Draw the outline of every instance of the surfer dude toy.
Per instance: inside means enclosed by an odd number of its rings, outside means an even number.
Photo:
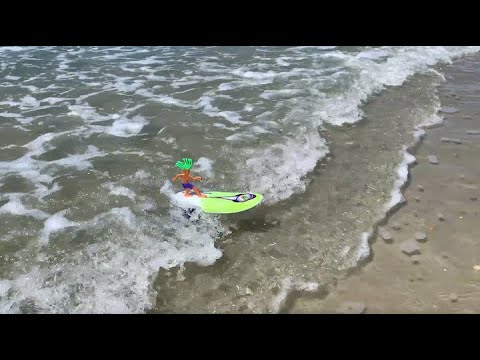
[[[190,170],[193,163],[192,159],[188,158],[183,158],[183,161],[177,161],[176,166],[182,169],[182,173],[175,176],[172,180],[174,182],[179,178],[181,178],[183,187],[185,190],[184,196],[189,197],[194,196],[190,192],[190,190],[193,190],[197,196],[202,198],[206,198],[207,196],[201,193],[199,189],[189,182],[189,180],[201,181],[202,177],[198,176],[198,177],[190,175]]]
[[[190,219],[197,208],[203,213],[220,214],[228,214],[242,212],[250,209],[258,205],[263,200],[263,195],[259,193],[255,193],[240,191],[231,192],[209,190],[203,193],[189,181],[192,180],[197,181],[202,180],[202,176],[193,176],[190,172],[193,162],[191,158],[185,158],[174,165],[182,169],[182,173],[177,175],[172,178],[173,183],[180,178],[185,191],[176,192],[173,198],[174,203],[184,210],[184,216]]]

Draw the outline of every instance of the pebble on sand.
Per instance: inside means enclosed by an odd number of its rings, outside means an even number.
[[[455,293],[451,293],[449,296],[449,300],[452,302],[456,302],[458,301],[458,297]]]
[[[469,198],[471,199],[469,200],[473,201],[477,201],[478,199],[478,197],[474,196]]]
[[[453,138],[443,137],[441,139],[442,142],[446,142],[458,144],[462,144],[463,143],[462,140]]]
[[[439,162],[436,156],[434,155],[428,155],[427,157],[429,162],[432,164],[439,164]]]
[[[473,266],[473,269],[476,271],[480,271],[480,265],[477,265]]]
[[[467,129],[466,134],[473,135],[480,135],[480,130],[468,130]]]
[[[437,215],[438,220],[443,221],[445,220],[445,218],[443,214],[439,213]]]
[[[427,239],[427,235],[425,233],[421,232],[416,232],[415,235],[415,239],[420,242],[425,242]]]
[[[400,230],[401,228],[400,224],[395,222],[393,222],[392,224],[391,222],[391,227],[396,230]]]
[[[401,251],[407,255],[410,256],[414,255],[418,255],[420,254],[420,250],[419,246],[417,242],[413,240],[406,240],[408,241],[404,241],[401,245]]]
[[[379,228],[379,233],[381,237],[382,237],[385,242],[391,242],[393,239],[392,235],[386,230],[382,228]]]
[[[419,197],[415,197],[415,201],[418,202],[422,201],[421,200]]]
[[[366,310],[366,306],[362,303],[356,302],[343,302],[345,303],[341,304],[337,310],[339,313],[346,314],[361,314]]]
[[[424,191],[424,187],[423,186],[419,184],[418,186],[417,184],[417,187],[418,191],[423,192]]]

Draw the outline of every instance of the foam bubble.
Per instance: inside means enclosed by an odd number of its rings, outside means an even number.
[[[129,228],[133,229],[135,226],[136,221],[135,220],[135,216],[131,210],[127,207],[123,207],[121,208],[112,208],[110,211],[114,216],[120,218]]]
[[[167,77],[163,76],[156,75],[150,74],[149,74],[145,76],[146,79],[152,81],[167,81],[168,79]],[[158,86],[157,84],[156,88]]]
[[[0,117],[11,118],[18,118],[22,116],[21,114],[12,113],[2,112],[4,113],[0,113]]]
[[[287,66],[291,65],[289,63],[285,61],[285,58],[277,58],[276,60],[276,64],[280,66]]]
[[[122,186],[115,186],[114,183],[107,183],[103,185],[103,186],[110,190],[110,194],[114,195],[123,196],[127,197],[133,200],[135,199],[136,195],[134,191],[126,187]]]
[[[10,194],[10,198],[8,202],[1,207],[0,208],[0,213],[8,213],[13,215],[22,216],[30,216],[38,219],[42,219],[48,217],[48,214],[40,210],[36,209],[29,209],[25,207],[22,203],[20,199],[20,194]]]
[[[397,168],[397,178],[394,184],[393,188],[391,192],[391,197],[390,201],[386,205],[386,210],[388,210],[400,203],[404,203],[405,199],[401,191],[402,186],[405,184],[408,178],[409,169],[409,165],[415,162],[416,158],[412,155],[407,152],[406,148],[402,151],[403,155],[403,159]]]
[[[51,148],[46,144],[56,136],[52,133],[48,133],[40,136],[24,146],[29,150],[29,151],[22,157],[13,161],[0,162],[0,170],[6,174],[11,173],[18,173],[24,177],[33,181],[34,182],[50,182],[53,178],[46,174],[42,174],[40,171],[39,161],[32,158],[35,156],[39,156]]]
[[[184,86],[195,85],[199,83],[200,82],[195,80],[192,80],[188,81],[176,81],[170,84],[174,88],[178,88]]]
[[[41,201],[43,201],[45,197],[46,197],[60,190],[61,190],[61,188],[58,183],[55,182],[51,188],[49,188],[46,186],[42,184],[37,183],[36,186],[37,188],[34,193],[38,198]]]
[[[248,79],[265,80],[270,80],[274,78],[277,74],[273,71],[261,72],[257,72],[246,70],[246,71],[242,69],[238,69],[231,72],[235,75],[237,75]]]
[[[370,231],[362,233],[360,243],[357,249],[355,258],[357,262],[367,258],[369,256],[370,252],[369,239],[372,233],[372,229],[370,229]]]
[[[255,137],[253,134],[243,133],[236,133],[224,138],[228,141],[247,141],[255,139]]]
[[[122,80],[120,80],[116,82],[105,86],[104,89],[109,89],[113,88],[120,92],[136,92],[139,88],[143,86],[144,82],[143,80],[133,80],[133,82],[129,84],[128,84]]]
[[[378,49],[374,50],[367,50],[362,52],[356,56],[356,59],[378,60],[382,60],[391,55],[391,52],[383,49]]]
[[[247,78],[241,81],[234,81],[226,83],[223,83],[218,86],[218,90],[221,91],[228,91],[237,89],[243,87],[256,87],[258,86],[271,84],[273,81],[273,77],[271,78],[257,78],[259,79],[251,78]]]
[[[223,91],[227,91],[235,89],[240,87],[244,85],[240,82],[230,82],[228,83],[223,83],[218,86],[218,90]]]
[[[269,133],[271,132],[259,126],[253,126],[251,129],[252,132],[256,134],[264,134]]]
[[[138,135],[146,124],[147,125],[149,123],[146,119],[141,116],[136,116],[130,119],[122,118],[118,120],[115,120],[111,127],[107,129],[107,133],[115,136],[124,137],[128,137]]]
[[[260,96],[261,97],[270,100],[284,99],[298,96],[306,93],[305,92],[304,90],[294,89],[281,89],[279,90],[268,90],[263,92]]]
[[[63,98],[53,97],[49,97],[41,100],[43,102],[47,102],[52,105],[55,104],[66,101],[70,100],[74,100],[70,98]]]
[[[212,169],[212,165],[214,161],[208,158],[204,157],[199,157],[195,162],[192,168],[192,171],[195,171],[203,173],[207,176],[213,176]]]
[[[175,192],[172,183],[169,181],[165,181],[161,188],[160,187],[160,192],[164,194],[169,198],[171,199],[175,196]]]
[[[250,124],[250,122],[241,120],[241,115],[236,112],[230,111],[220,111],[218,112],[204,111],[205,114],[209,116],[216,117],[222,117],[226,119],[228,121],[233,124],[237,124],[242,125]]]
[[[423,127],[428,128],[436,126],[442,124],[444,120],[444,117],[440,114],[438,112],[440,109],[440,103],[437,103],[437,105],[435,109],[436,113],[429,116],[425,117],[424,121],[419,124],[419,127]]]
[[[7,296],[8,292],[10,289],[11,288],[10,281],[6,280],[0,280],[0,298],[5,297]]]
[[[135,94],[138,95],[155,100],[156,95],[152,92],[150,90],[143,88],[141,88],[137,90],[136,89]]]
[[[144,170],[139,170],[133,175],[137,178],[141,179],[145,179],[149,177],[150,176],[149,173]]]
[[[21,104],[20,106],[22,109],[34,107],[38,107],[39,106],[39,102],[33,97],[29,95],[27,95],[21,99]]]
[[[248,104],[245,105],[243,110],[247,112],[249,112],[253,111],[254,107],[252,105]]]
[[[319,289],[318,288],[319,284],[315,282],[305,282],[298,279],[295,279],[291,277],[287,277],[282,280],[281,289],[277,295],[272,299],[271,304],[271,308],[274,313],[278,313],[282,305],[286,299],[289,293],[293,290],[300,290],[309,292],[313,292]]]
[[[165,64],[165,61],[163,60],[158,59],[156,56],[151,56],[141,60],[133,61],[129,61],[129,64],[133,64],[150,65],[157,64],[162,65],[160,64]]]
[[[59,232],[69,227],[75,226],[77,223],[70,221],[63,216],[66,211],[62,211],[51,216],[45,221],[44,226],[39,241],[43,245],[48,243],[51,234]]]
[[[235,131],[239,128],[237,127],[229,127],[224,124],[220,123],[214,123],[212,126],[219,128],[220,128],[231,131]]]
[[[55,79],[58,80],[65,80],[72,79],[76,76],[73,74],[61,74],[57,75]]]
[[[90,144],[84,154],[78,154],[70,155],[66,157],[60,159],[54,160],[48,162],[49,165],[53,164],[65,167],[72,167],[76,168],[80,170],[84,170],[92,167],[93,166],[89,160],[97,157],[101,157],[106,155],[106,153],[100,150],[96,147]]]
[[[107,120],[111,120],[109,116],[103,116],[99,114],[96,110],[87,104],[84,104],[80,105],[69,105],[68,108],[70,111],[68,115],[81,117],[84,120],[88,122],[95,122]],[[90,96],[94,94],[90,94],[86,96]]]
[[[153,97],[153,100],[160,102],[166,105],[172,105],[184,108],[195,108],[194,104],[190,103],[190,102],[177,99],[167,95],[161,95]]]
[[[24,88],[28,90],[33,93],[35,93],[39,90],[38,89],[36,86],[30,85],[26,85],[28,86],[23,85],[23,86],[20,87],[23,88]]]

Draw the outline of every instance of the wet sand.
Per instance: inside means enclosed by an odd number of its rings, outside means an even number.
[[[342,278],[324,298],[312,297],[301,297],[296,299],[290,308],[289,313],[480,313],[480,79],[480,55],[463,58],[444,68],[446,81],[438,90],[445,118],[443,125],[427,130],[423,140],[412,152],[417,161],[410,169],[409,182],[404,191],[406,203],[381,224],[371,242],[372,254],[368,263]]]

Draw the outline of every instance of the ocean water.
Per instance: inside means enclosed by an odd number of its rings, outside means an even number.
[[[369,236],[386,213],[404,200],[400,191],[408,177],[408,166],[416,160],[408,150],[423,135],[422,127],[441,122],[440,104],[435,89],[444,80],[440,65],[480,50],[475,47],[121,47],[2,47],[0,55],[0,313],[132,313],[155,312],[278,312],[288,307],[289,296],[317,292],[369,256]],[[174,162],[184,157],[194,158],[193,174],[205,178],[198,185],[201,190],[261,192],[266,198],[260,206],[245,213],[230,215],[201,214],[186,220],[171,198],[181,187],[170,180],[178,171]]]

